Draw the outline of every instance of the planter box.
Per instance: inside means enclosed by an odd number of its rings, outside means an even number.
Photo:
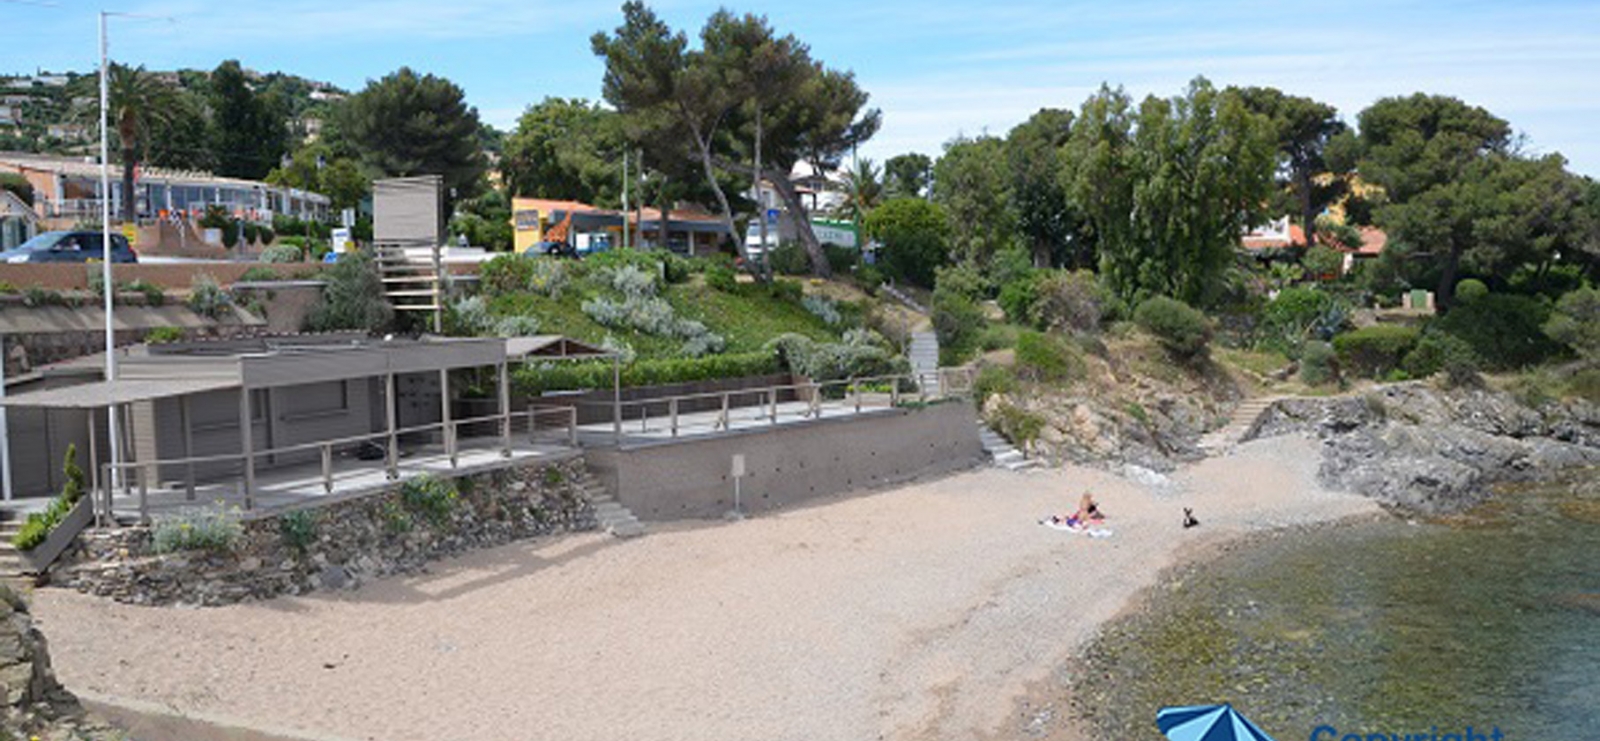
[[[63,553],[81,531],[93,521],[93,502],[91,496],[87,495],[80,499],[70,512],[60,521],[43,542],[31,550],[19,552],[32,573],[43,573]]]

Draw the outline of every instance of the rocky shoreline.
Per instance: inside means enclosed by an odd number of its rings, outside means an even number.
[[[1580,401],[1553,403],[1536,410],[1518,403],[1510,394],[1487,389],[1440,390],[1423,381],[1380,386],[1363,394],[1316,399],[1298,398],[1278,401],[1263,416],[1254,438],[1296,433],[1309,434],[1322,443],[1321,481],[1327,486],[1360,493],[1406,515],[1435,516],[1461,512],[1488,499],[1493,484],[1544,480],[1572,468],[1600,465],[1600,406]]]
[[[0,739],[34,739],[40,741],[107,741],[124,738],[122,733],[87,715],[76,697],[59,683],[52,668],[46,639],[35,626],[27,603],[7,585],[0,583]]]

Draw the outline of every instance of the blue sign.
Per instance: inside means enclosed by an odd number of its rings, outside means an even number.
[[[770,225],[778,225],[780,214],[780,209],[768,209],[766,212],[767,223]]]

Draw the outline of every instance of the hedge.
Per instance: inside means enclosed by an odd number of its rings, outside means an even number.
[[[727,378],[769,375],[784,372],[778,354],[774,352],[711,355],[697,358],[671,358],[637,361],[621,368],[621,382],[624,387],[649,386]],[[545,367],[527,367],[516,371],[514,384],[519,393],[531,395],[554,390],[585,390],[611,388],[613,381],[612,363],[606,361],[553,363]]]
[[[1400,325],[1377,325],[1342,334],[1334,338],[1333,345],[1343,367],[1356,374],[1368,377],[1381,377],[1399,366],[1402,360],[1417,344],[1421,332],[1417,328]]]
[[[1186,360],[1204,356],[1212,334],[1210,322],[1203,313],[1178,300],[1158,296],[1145,301],[1138,306],[1134,314],[1135,323],[1154,336],[1171,355]]]

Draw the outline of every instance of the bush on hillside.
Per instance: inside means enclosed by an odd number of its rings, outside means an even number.
[[[988,296],[990,286],[988,281],[978,269],[969,265],[963,264],[939,268],[936,274],[935,290],[959,295],[975,301],[981,300]]]
[[[1554,340],[1568,346],[1581,357],[1592,363],[1600,364],[1600,288],[1581,288],[1561,296],[1548,320],[1543,325],[1544,332]]]
[[[1301,355],[1299,373],[1300,380],[1309,386],[1318,386],[1339,380],[1339,370],[1336,351],[1329,343],[1318,341],[1305,343]]]
[[[1052,330],[1066,329],[1081,332],[1098,331],[1103,314],[1102,308],[1106,301],[1106,292],[1092,272],[1086,270],[1070,271],[1050,271],[1037,283],[1037,300],[1033,305],[1030,317],[1033,324],[1041,329]]]
[[[1550,307],[1535,299],[1516,295],[1491,293],[1469,304],[1458,305],[1436,321],[1435,328],[1466,341],[1489,370],[1511,370],[1539,363],[1559,351],[1560,347],[1544,333],[1543,327],[1551,315]]]
[[[857,267],[854,274],[857,285],[866,293],[871,296],[876,296],[885,279],[882,271],[874,265],[863,265]]]
[[[1426,378],[1446,369],[1447,364],[1458,369],[1464,366],[1476,367],[1478,363],[1475,353],[1469,344],[1457,337],[1438,331],[1425,331],[1414,348],[1402,360],[1400,368],[1413,378]]]
[[[997,394],[1010,394],[1015,392],[1017,388],[1017,382],[1015,374],[1009,369],[993,365],[986,365],[978,374],[974,380],[972,390],[975,398],[980,408],[988,398]]]
[[[978,342],[986,323],[984,315],[976,301],[959,293],[942,289],[934,292],[932,303],[932,323],[939,343],[940,364],[950,366],[959,365],[971,357],[978,346]]]
[[[811,273],[811,266],[809,257],[805,250],[796,242],[784,242],[772,250],[771,259],[772,270],[776,273],[787,275],[806,275]]]
[[[768,343],[768,347],[776,352],[791,373],[821,382],[904,373],[907,369],[906,361],[892,353],[884,346],[858,335],[851,341],[836,343],[818,342],[803,335],[788,333],[776,337]]]
[[[1020,378],[1036,382],[1053,383],[1064,381],[1081,369],[1082,361],[1074,347],[1066,343],[1057,335],[1029,330],[1018,333],[1015,349],[1016,373]]]
[[[187,303],[188,307],[197,314],[214,319],[220,319],[233,305],[232,296],[220,287],[214,278],[204,273],[195,275],[191,282],[190,294]]]
[[[621,369],[621,382],[626,388],[777,374],[785,370],[776,351],[751,353],[719,354],[702,357],[650,359],[624,363]],[[610,389],[613,383],[612,366],[609,361],[555,363],[523,368],[516,371],[514,385],[519,394],[536,395],[544,391]]]
[[[1459,304],[1470,304],[1489,294],[1489,289],[1483,281],[1469,277],[1458,282],[1454,289],[1454,297]]]
[[[887,201],[869,214],[865,224],[868,235],[881,243],[880,262],[886,272],[921,286],[930,287],[934,285],[935,271],[949,260],[948,234],[949,230],[948,213],[939,205],[922,198],[896,198]]]
[[[1211,324],[1203,313],[1176,299],[1158,296],[1145,301],[1138,306],[1134,314],[1134,320],[1137,325],[1154,336],[1169,353],[1179,360],[1194,360],[1205,356],[1212,333]]]
[[[1402,325],[1377,325],[1342,334],[1334,338],[1333,345],[1339,357],[1342,367],[1358,375],[1371,378],[1381,378],[1393,370],[1400,367],[1402,361],[1417,344],[1420,334],[1416,328]]]
[[[181,341],[185,334],[184,330],[178,327],[170,326],[161,326],[150,329],[144,337],[144,341],[149,344],[167,344]]]
[[[1311,340],[1328,341],[1348,324],[1350,307],[1328,292],[1314,288],[1291,287],[1282,290],[1262,311],[1257,328],[1258,344],[1264,348],[1280,351],[1294,358],[1306,342]]]
[[[260,262],[267,263],[295,263],[303,261],[303,250],[294,244],[280,243],[267,248],[260,255]]]
[[[374,260],[365,252],[342,253],[339,260],[324,272],[325,284],[322,303],[313,311],[306,324],[313,331],[329,331],[349,329],[377,332],[387,328],[394,319],[393,310],[386,298]]]
[[[1027,324],[1033,322],[1034,307],[1039,297],[1039,283],[1042,274],[1035,274],[1003,284],[997,298],[997,302],[1005,314],[1008,321],[1018,324]]]
[[[738,284],[736,272],[729,266],[715,264],[708,266],[705,270],[705,281],[707,286],[715,290],[727,293],[731,293],[737,290]]]
[[[858,250],[826,242],[822,247],[831,271],[836,274],[843,274],[851,272],[859,263],[860,255]]]

